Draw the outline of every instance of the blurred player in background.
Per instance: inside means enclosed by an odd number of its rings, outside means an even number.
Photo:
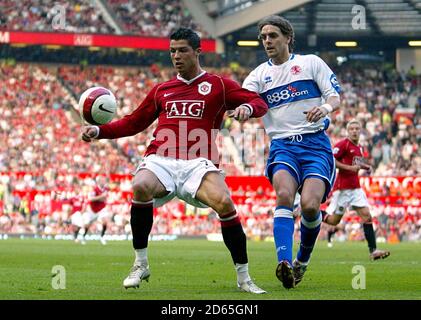
[[[364,162],[362,148],[359,144],[361,129],[361,125],[358,120],[352,119],[346,126],[348,137],[338,142],[334,147],[333,153],[334,153],[336,165],[339,170],[330,204],[326,211],[328,214],[324,215],[323,222],[333,226],[337,226],[341,220],[346,210],[350,207],[362,218],[364,234],[368,244],[370,259],[374,260],[387,258],[391,253],[386,250],[377,250],[375,234],[373,228],[373,224],[366,195],[360,185],[358,174],[360,170],[366,170],[371,173],[371,167]],[[339,228],[331,228],[328,232],[329,239]]]
[[[215,165],[219,160],[215,139],[215,130],[219,129],[226,110],[233,110],[230,116],[240,121],[262,116],[267,112],[267,105],[256,93],[243,89],[234,81],[204,71],[199,64],[199,56],[201,52],[200,38],[192,29],[180,28],[170,36],[170,53],[172,62],[178,74],[176,78],[155,86],[135,111],[121,119],[102,126],[88,126],[83,129],[82,140],[89,142],[95,139],[112,139],[134,135],[144,130],[158,118],[157,128],[154,133],[154,139],[148,147],[144,159],[137,168],[133,182],[134,197],[131,210],[131,223],[135,253],[135,261],[129,275],[123,282],[125,288],[138,287],[141,281],[149,279],[150,272],[147,254],[148,237],[153,223],[153,206],[161,206],[176,196],[190,204],[199,207],[211,207],[219,214],[224,242],[231,254],[237,274],[237,286],[243,291],[259,294],[266,292],[254,284],[248,272],[248,261],[245,234],[232,200],[222,172]]]
[[[89,231],[91,227],[95,222],[99,222],[102,225],[100,242],[104,245],[106,245],[106,241],[104,237],[107,227],[110,215],[107,206],[106,202],[108,193],[108,188],[106,184],[106,178],[103,176],[97,176],[95,180],[95,184],[93,190],[90,195],[88,199],[88,205],[84,207],[87,209],[83,211],[80,215],[72,215],[72,223],[78,227],[75,232],[75,241],[78,242],[78,238],[79,232],[83,227],[84,233],[82,237],[81,244],[86,245],[86,236]]]
[[[101,235],[100,242],[104,245],[106,245],[106,241],[104,237],[108,225],[110,220],[110,213],[107,206],[107,198],[109,189],[107,184],[107,180],[105,176],[98,175],[95,180],[96,182],[92,195],[89,200],[89,207],[94,215],[95,219],[101,224]]]
[[[71,225],[73,226],[74,234],[74,238],[75,242],[79,242],[78,237],[78,236],[80,229],[84,227],[83,218],[83,214],[86,210],[86,204],[83,196],[79,195],[77,195],[73,197],[67,200],[67,201],[70,206],[70,217]]]
[[[274,225],[273,230],[278,261],[276,275],[286,289],[293,288],[302,280],[320,229],[322,218],[320,212],[320,204],[325,201],[333,183],[335,174],[335,165],[329,138],[325,132],[330,122],[328,115],[340,106],[339,94],[340,88],[335,75],[322,59],[314,55],[298,55],[293,53],[294,39],[294,30],[288,20],[276,15],[272,15],[260,21],[258,25],[259,35],[269,60],[252,71],[243,83],[243,87],[259,93],[268,104],[269,110],[263,119],[265,129],[271,140],[270,152],[265,172],[276,192],[276,208],[274,212]],[[301,243],[296,259],[292,262],[293,235],[294,231],[293,209],[294,200],[297,190],[301,195]]]

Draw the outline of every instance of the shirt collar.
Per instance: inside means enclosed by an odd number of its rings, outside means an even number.
[[[204,70],[202,70],[202,72],[194,78],[189,80],[187,80],[181,77],[178,73],[177,78],[177,79],[189,85],[190,84],[200,77],[204,75],[207,72]]]
[[[275,65],[272,60],[273,59],[269,59],[268,62],[269,65],[272,66],[281,66],[279,65]],[[291,53],[288,60],[286,62],[294,59],[295,55],[296,54]]]

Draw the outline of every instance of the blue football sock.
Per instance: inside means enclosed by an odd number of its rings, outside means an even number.
[[[274,223],[273,230],[278,262],[285,260],[292,264],[292,250],[293,244],[294,222],[292,212],[292,208],[282,206],[278,206],[275,211],[274,216]]]
[[[311,219],[307,218],[302,214],[301,219],[301,224],[300,228],[301,234],[301,241],[299,250],[297,254],[297,261],[304,263],[308,263],[319,233],[322,219],[320,212],[315,218]]]

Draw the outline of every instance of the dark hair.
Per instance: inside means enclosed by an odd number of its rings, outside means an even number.
[[[293,28],[290,22],[286,19],[280,16],[276,15],[271,15],[267,17],[266,17],[259,21],[258,26],[259,36],[263,27],[267,25],[272,25],[278,27],[281,31],[284,36],[287,36],[291,38],[289,45],[289,52],[293,52],[295,41],[295,36]]]
[[[194,49],[201,47],[201,40],[198,34],[191,29],[182,27],[173,32],[170,36],[170,40],[187,40],[189,45]]]

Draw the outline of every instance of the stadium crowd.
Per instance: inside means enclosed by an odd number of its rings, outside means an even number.
[[[105,21],[100,10],[93,1],[85,0],[75,0],[62,2],[58,2],[41,0],[26,0],[22,1],[0,0],[0,30],[19,31],[32,31],[51,32],[55,31],[68,32],[99,33],[114,33],[117,31]]]
[[[115,0],[107,0],[108,5],[116,16],[126,33],[130,33],[142,36],[167,37],[178,27],[182,26],[195,29],[204,39],[210,35],[198,24],[195,22],[189,11],[185,6],[183,1],[165,0],[158,1],[154,0],[137,1]]]
[[[199,24],[195,23],[189,11],[181,0],[147,0],[139,1],[107,0],[104,6],[99,6],[95,1],[87,0],[74,0],[62,2],[43,0],[26,0],[22,1],[0,0],[0,30],[19,31],[34,31],[49,32],[58,31],[63,32],[86,33],[114,34],[118,31],[104,17],[105,13],[120,27],[122,33],[153,37],[166,37],[178,27],[182,26],[194,28],[204,37],[210,36]]]
[[[119,102],[119,117],[132,111],[156,82],[170,79],[174,74],[172,70],[154,65],[143,68],[89,67],[18,64],[14,65],[2,65],[0,71],[0,90],[5,98],[0,103],[0,137],[5,143],[0,144],[0,232],[53,234],[70,233],[68,208],[63,205],[65,193],[86,193],[90,186],[90,182],[80,182],[75,174],[86,172],[107,174],[111,173],[130,174],[141,157],[147,143],[151,139],[154,126],[135,137],[122,139],[112,142],[106,141],[88,145],[79,141],[80,119],[74,109],[77,98],[84,89],[96,85],[108,87],[114,92]],[[363,142],[367,159],[374,165],[374,174],[378,176],[417,176],[421,167],[419,145],[421,135],[419,117],[421,97],[419,77],[388,71],[381,72],[369,69],[341,68],[337,73],[343,89],[343,108],[333,115],[329,132],[333,143],[345,134],[344,125],[351,117],[357,117],[363,124]],[[379,236],[389,240],[419,240],[421,219],[420,204],[414,199],[400,206],[388,206],[387,196],[396,196],[396,190],[368,190],[369,195],[388,192],[381,197],[373,198],[371,203]],[[227,118],[222,126],[240,156],[248,151],[247,162],[222,164],[222,168],[230,175],[262,175],[268,143],[266,135],[252,135],[263,127],[260,119],[242,124]],[[172,233],[182,235],[195,235],[218,232],[219,225],[214,214],[207,210],[197,212],[175,201],[161,208],[156,215],[153,234]],[[263,239],[271,235],[271,222],[274,197],[268,196],[272,190],[253,190],[232,190],[247,232],[250,237]],[[109,202],[115,217],[108,233],[129,234],[129,212],[126,199],[118,193]],[[341,238],[363,239],[362,230],[355,215],[351,214],[344,222],[344,232]],[[219,70],[211,70],[231,77],[240,82],[248,70],[224,68]],[[130,181],[126,179],[114,183],[113,189],[125,191],[130,190]],[[59,193],[37,194],[33,199],[28,190],[46,191],[59,189]],[[244,138],[242,132],[250,132],[251,138]]]

